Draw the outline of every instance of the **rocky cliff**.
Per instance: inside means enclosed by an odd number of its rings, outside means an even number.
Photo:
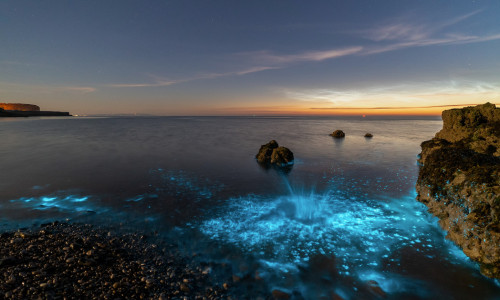
[[[4,110],[23,111],[40,111],[40,107],[36,105],[29,104],[11,103],[0,103],[0,108],[4,109]]]
[[[0,103],[0,117],[32,117],[55,116],[71,116],[68,112],[50,111],[41,111],[39,106],[30,104],[10,103]]]
[[[427,205],[430,212],[440,219],[439,223],[442,228],[448,232],[447,237],[461,247],[466,255],[480,264],[481,272],[488,277],[500,278],[500,117],[500,108],[488,103],[480,106],[448,110],[443,112],[443,129],[431,140],[423,142],[419,161],[421,166],[416,187],[418,195],[417,200]]]

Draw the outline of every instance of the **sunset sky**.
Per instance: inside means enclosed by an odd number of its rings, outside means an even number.
[[[355,114],[437,114],[453,105],[470,105],[488,102],[500,104],[500,1],[409,1],[405,0],[383,1],[234,1],[125,1],[44,1],[4,0],[0,2],[0,102],[36,103],[44,110],[60,110],[78,114],[114,114],[129,113],[163,115],[273,115],[292,114],[317,115]]]

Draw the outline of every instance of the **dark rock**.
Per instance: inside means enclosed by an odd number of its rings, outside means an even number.
[[[500,110],[492,104],[487,104],[461,109],[448,110],[443,112],[443,129],[437,133],[434,139],[423,142],[419,162],[421,166],[416,187],[418,193],[417,200],[427,205],[431,213],[438,217],[440,226],[448,232],[447,237],[461,247],[465,254],[479,263],[483,274],[489,277],[500,278],[500,219]]]
[[[294,155],[293,154],[288,148],[284,147],[280,147],[273,149],[273,151],[271,157],[271,164],[275,164],[281,167],[286,165],[293,164],[294,159]]]
[[[257,161],[260,163],[270,163],[272,153],[275,148],[278,148],[278,144],[275,140],[271,140],[269,143],[262,145],[261,146],[256,156]]]
[[[335,138],[343,138],[345,137],[345,133],[341,130],[335,130],[334,132],[329,135]]]
[[[257,161],[261,164],[268,165],[275,165],[279,167],[285,167],[293,164],[294,160],[294,156],[292,151],[285,147],[280,147],[276,141],[273,140],[268,143],[260,147],[259,151],[256,156]]]
[[[286,300],[291,298],[291,294],[282,290],[278,289],[274,289],[273,291],[272,289],[272,295],[274,299],[281,300]]]
[[[16,260],[13,256],[9,256],[2,259],[0,259],[0,267],[12,266],[16,264]]]
[[[369,133],[367,133],[363,136],[366,138],[372,138],[373,136],[373,134]]]
[[[370,280],[366,282],[368,290],[374,295],[379,297],[384,298],[387,296],[386,292],[383,290],[375,280]]]

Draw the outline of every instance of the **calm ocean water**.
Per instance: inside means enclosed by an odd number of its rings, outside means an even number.
[[[459,249],[445,239],[445,233],[437,226],[437,222],[415,198],[415,184],[418,173],[416,159],[422,141],[432,138],[442,125],[441,120],[399,120],[360,118],[304,118],[155,117],[115,118],[58,118],[0,119],[0,230],[36,225],[47,221],[67,219],[98,224],[113,224],[123,230],[155,230],[162,236],[177,240],[186,251],[195,251],[207,259],[231,261],[235,273],[245,276],[245,271],[237,267],[251,262],[270,286],[300,293],[308,299],[316,299],[333,291],[346,299],[357,298],[357,286],[374,279],[390,298],[455,299],[498,299],[500,289],[496,283],[481,276],[476,265],[467,259]],[[254,158],[260,146],[272,139],[293,150],[296,162],[289,174],[259,167]],[[335,274],[312,263],[322,256],[335,258]],[[346,132],[346,139],[336,140],[327,135],[338,128]],[[374,133],[372,140],[362,137],[367,132]]]

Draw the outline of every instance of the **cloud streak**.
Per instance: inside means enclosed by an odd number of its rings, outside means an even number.
[[[366,109],[373,110],[387,110],[414,109],[419,109],[438,108],[453,107],[474,106],[479,105],[485,103],[475,103],[471,104],[457,104],[441,105],[419,106],[403,106],[397,107],[393,106],[379,107],[325,107],[313,107],[309,109],[316,110],[368,110]]]
[[[367,38],[377,42],[386,41],[416,41],[429,39],[433,34],[451,26],[466,20],[475,15],[481,12],[481,10],[476,10],[476,11],[444,21],[434,24],[417,24],[406,21],[396,21],[379,26],[378,26],[373,29],[366,30],[362,32]]]
[[[148,83],[140,83],[118,84],[110,84],[105,86],[110,87],[115,87],[119,88],[123,87],[127,87],[131,88],[136,87],[164,87],[176,84],[188,82],[205,79],[214,79],[223,77],[236,76],[241,76],[262,71],[274,69],[278,69],[280,67],[264,66],[257,66],[235,71],[219,73],[207,73],[196,75],[192,77],[174,80],[167,79],[154,75],[148,75],[153,78],[154,82]]]
[[[321,51],[307,51],[302,53],[287,55],[281,55],[273,54],[267,51],[254,52],[239,54],[239,56],[245,56],[252,59],[251,60],[265,63],[267,66],[256,66],[236,71],[217,73],[206,73],[187,78],[172,80],[162,78],[157,76],[152,76],[155,82],[143,83],[110,84],[106,87],[114,87],[116,88],[127,87],[131,88],[136,87],[164,87],[176,84],[188,82],[205,79],[214,79],[224,77],[237,76],[241,76],[253,73],[276,69],[280,69],[295,63],[311,61],[321,61],[329,59],[339,58],[345,56],[352,55],[361,52],[364,48],[360,46],[341,49],[333,49]]]
[[[482,82],[462,80],[440,81],[439,82],[404,84],[382,87],[370,87],[362,89],[353,89],[349,90],[335,89],[282,90],[288,98],[304,102],[314,103],[323,107],[311,107],[314,109],[341,109],[366,108],[389,109],[390,107],[401,108],[425,108],[450,106],[458,104],[459,106],[470,105],[475,105],[467,103],[484,103],[485,101],[496,102],[500,99],[500,85],[486,82]],[[420,104],[418,107],[413,106],[416,102]]]
[[[152,82],[110,84],[105,86],[116,88],[165,87],[177,84],[206,79],[213,79],[225,77],[240,76],[275,69],[282,69],[298,63],[313,62],[318,62],[356,55],[365,56],[418,47],[439,46],[477,43],[500,40],[500,33],[481,36],[477,35],[458,33],[443,33],[444,29],[462,22],[480,13],[481,9],[473,12],[432,24],[423,24],[405,21],[400,19],[374,28],[357,32],[370,42],[359,45],[355,45],[347,47],[313,51],[307,51],[291,54],[279,54],[268,51],[260,51],[239,53],[234,55],[252,66],[231,72],[197,74],[190,77],[178,79],[170,79],[152,76]]]
[[[0,91],[19,91],[17,92],[33,91],[41,93],[52,93],[67,92],[80,94],[84,94],[96,92],[98,88],[87,86],[76,86],[40,85],[22,84],[6,82],[0,82]]]
[[[496,40],[500,40],[500,33],[492,34],[483,36],[459,33],[453,33],[439,34],[444,29],[464,21],[481,12],[481,9],[473,12],[434,24],[418,24],[406,21],[398,21],[380,26],[373,29],[362,31],[362,35],[376,43],[365,48],[361,55],[370,55],[416,47],[452,45],[478,43]]]
[[[282,65],[294,64],[294,63],[311,61],[316,62],[330,59],[339,58],[345,56],[352,55],[360,52],[363,50],[363,46],[355,46],[351,47],[338,49],[332,49],[320,51],[308,51],[300,53],[294,54],[289,54],[283,55],[273,54],[267,51],[262,51],[250,53],[245,53],[254,60],[259,61],[263,61],[268,64],[275,65]]]

